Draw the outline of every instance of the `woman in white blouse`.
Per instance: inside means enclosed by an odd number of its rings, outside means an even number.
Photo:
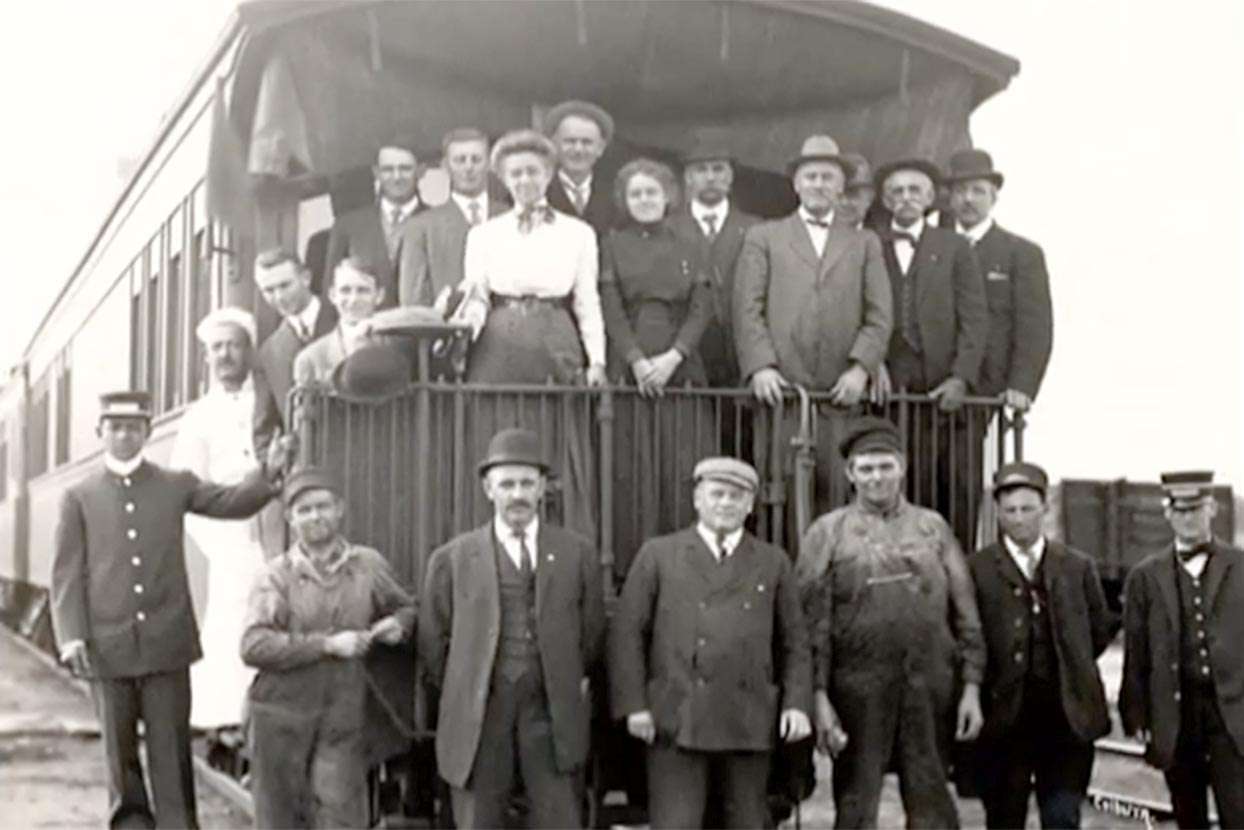
[[[477,338],[468,357],[467,381],[483,383],[574,383],[603,384],[605,377],[605,334],[598,289],[598,257],[595,233],[589,224],[548,207],[545,192],[555,172],[555,145],[534,130],[515,130],[498,139],[491,153],[491,167],[511,193],[514,208],[472,229],[467,236],[462,288],[466,297],[456,317],[474,327]]]

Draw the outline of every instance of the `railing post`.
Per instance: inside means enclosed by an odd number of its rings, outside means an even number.
[[[599,526],[601,575],[606,603],[612,603],[616,593],[613,513],[614,423],[615,414],[612,389],[606,386],[600,393],[598,409],[599,433]],[[634,481],[622,486],[634,486]]]

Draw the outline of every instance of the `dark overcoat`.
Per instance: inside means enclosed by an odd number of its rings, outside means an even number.
[[[620,718],[642,710],[651,710],[658,732],[685,749],[705,751],[769,751],[773,746],[779,712],[792,707],[811,715],[811,665],[808,640],[791,563],[784,551],[746,534],[735,551],[720,564],[694,528],[645,542],[630,570],[611,627],[609,672],[614,716]]]
[[[294,360],[305,345],[333,330],[338,322],[338,312],[331,303],[321,300],[311,339],[304,343],[287,320],[283,320],[261,345],[257,353],[257,364],[254,373],[256,408],[253,430],[253,439],[260,458],[275,430],[288,425],[288,394],[294,384]]]
[[[1179,567],[1173,546],[1166,551],[1149,556],[1129,573],[1124,590],[1125,657],[1118,709],[1127,735],[1146,729],[1152,734],[1145,759],[1158,768],[1168,769],[1173,765],[1181,718],[1180,645],[1181,608],[1175,568]],[[1203,576],[1206,597],[1208,642],[1215,689],[1221,716],[1238,752],[1244,755],[1244,620],[1244,552],[1216,539]]]
[[[398,270],[400,255],[400,245],[394,256],[389,255],[379,204],[372,202],[337,217],[331,229],[328,243],[323,284],[323,298],[327,299],[332,283],[334,271],[338,263],[350,256],[361,257],[375,269],[385,293],[380,308],[395,307],[398,302]],[[421,201],[403,223],[407,225],[427,207]]]
[[[1096,662],[1118,630],[1117,620],[1107,605],[1095,565],[1089,557],[1058,542],[1047,541],[1041,564],[1056,657],[1062,706],[1074,734],[1087,743],[1109,732],[1110,723],[1103,686]],[[1024,660],[1027,591],[1024,578],[1001,541],[977,551],[969,561],[988,654],[982,693],[985,725],[981,740],[1002,738],[1014,727],[1022,707],[1024,682],[1029,664]]]
[[[489,524],[460,535],[433,552],[428,564],[418,630],[421,656],[427,679],[440,691],[436,744],[438,772],[452,787],[465,787],[474,765],[500,634],[500,603],[493,523]],[[597,553],[587,540],[573,532],[540,522],[536,544],[539,561],[536,571],[536,633],[552,728],[555,759],[559,771],[570,772],[584,764],[589,748],[590,702],[581,685],[600,657],[605,624],[602,588]]]
[[[588,223],[596,232],[598,240],[604,238],[608,232],[619,224],[620,219],[614,197],[611,177],[606,178],[594,170],[591,193],[582,214],[576,210],[559,177],[555,174],[547,189],[546,195],[549,206],[559,211]]]
[[[1039,390],[1052,350],[1053,326],[1049,279],[1042,249],[1034,243],[994,224],[973,248],[983,275],[988,312],[988,332],[977,388],[981,394],[993,396],[1013,388],[1035,399]]]
[[[183,550],[183,517],[187,512],[216,518],[239,519],[255,514],[277,492],[257,470],[233,488],[204,482],[190,472],[166,470],[145,460],[130,476],[118,475],[102,467],[65,491],[61,500],[52,573],[52,609],[58,643],[85,640],[93,671],[100,679],[135,677],[185,668],[202,656]]]

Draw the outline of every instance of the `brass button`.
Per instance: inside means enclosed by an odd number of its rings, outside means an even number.
[[[127,502],[125,505],[125,511],[128,513],[133,513],[135,510],[135,504],[132,502]]]
[[[143,586],[140,584],[136,584],[133,589],[135,594],[143,594]]]
[[[146,617],[145,613],[142,611],[138,611],[136,614],[136,619],[140,622],[145,621]]]
[[[133,528],[127,529],[127,537],[131,540],[136,539],[138,535],[137,530]]]
[[[135,556],[130,560],[134,566],[141,566],[141,560],[139,556]]]

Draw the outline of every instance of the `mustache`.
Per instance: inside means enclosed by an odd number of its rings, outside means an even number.
[[[519,507],[528,508],[533,508],[534,504],[530,501],[526,499],[517,498],[510,501],[506,504],[507,509]]]

